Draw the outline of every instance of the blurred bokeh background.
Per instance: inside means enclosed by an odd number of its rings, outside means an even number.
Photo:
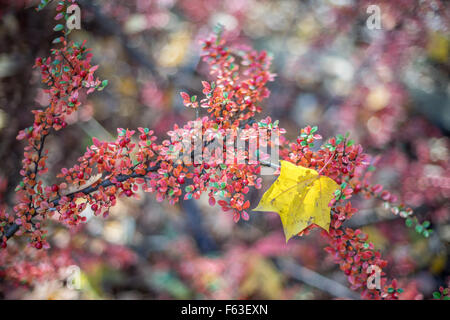
[[[404,221],[383,208],[382,203],[354,198],[354,204],[361,210],[348,225],[361,228],[389,262],[387,273],[399,279],[405,299],[430,298],[439,286],[449,286],[450,276],[449,242],[450,238],[450,174],[449,155],[450,111],[449,2],[400,0],[393,1],[319,0],[310,1],[200,0],[80,0],[82,29],[74,31],[69,37],[78,40],[86,39],[94,54],[93,63],[100,65],[97,75],[110,81],[107,89],[90,96],[78,113],[72,116],[66,129],[48,139],[50,173],[43,178],[50,179],[63,167],[70,167],[95,137],[111,140],[119,127],[134,129],[140,126],[151,128],[163,139],[172,126],[193,119],[196,114],[183,106],[179,91],[201,96],[201,80],[210,78],[205,64],[201,62],[199,40],[208,35],[217,24],[222,24],[231,43],[250,45],[259,50],[265,49],[274,57],[272,71],[278,75],[269,86],[272,95],[265,101],[262,116],[278,119],[290,138],[295,138],[303,126],[316,124],[324,137],[347,132],[377,160],[373,181],[382,184],[415,210],[420,221],[431,221],[432,237],[425,238],[405,227]],[[317,232],[285,242],[278,214],[252,213],[249,221],[233,222],[231,215],[209,206],[207,197],[197,201],[185,201],[175,206],[158,202],[150,195],[142,195],[139,201],[120,199],[108,218],[91,217],[86,225],[73,232],[55,223],[49,226],[52,249],[39,263],[27,262],[26,251],[18,283],[0,278],[0,298],[186,299],[252,299],[309,299],[358,298],[358,294],[349,290],[345,276],[323,250],[326,245]],[[14,188],[18,184],[23,147],[15,138],[18,132],[32,122],[31,110],[45,104],[46,98],[33,65],[35,57],[48,55],[54,36],[54,3],[39,13],[35,12],[36,1],[0,1],[0,192],[8,205],[14,204]],[[55,266],[78,265],[82,273],[82,290],[72,290],[54,276]],[[368,5],[378,5],[381,11],[381,29],[371,30],[366,26]],[[255,192],[250,195],[253,207],[262,194]]]

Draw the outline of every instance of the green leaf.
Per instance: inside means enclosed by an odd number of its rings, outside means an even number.
[[[103,80],[100,87],[99,86],[98,91],[102,91],[108,84],[108,80]]]
[[[412,219],[408,218],[405,220],[405,224],[407,227],[411,227],[413,223]]]
[[[313,126],[310,132],[312,134],[316,132],[317,132],[318,128],[317,126]]]
[[[41,0],[41,1],[37,8],[37,11],[40,11],[45,8],[45,7],[49,2],[51,0]]]
[[[428,221],[424,221],[426,222],[423,222],[422,226],[426,229],[427,228],[430,226],[430,222]]]
[[[433,294],[433,298],[436,299],[440,299],[441,297],[441,293],[439,292],[434,292]]]
[[[418,224],[420,225],[416,225],[415,230],[417,233],[422,233],[424,229],[422,226],[423,225]]]
[[[58,24],[52,29],[55,31],[60,31],[64,29],[64,26],[62,24]]]

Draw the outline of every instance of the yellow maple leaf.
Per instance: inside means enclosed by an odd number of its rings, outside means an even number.
[[[280,161],[281,165],[280,175],[268,190],[264,194],[258,205],[253,211],[277,212],[280,215],[286,239],[286,243],[292,237],[305,229],[313,223],[328,231],[330,223],[330,208],[328,205],[334,196],[334,193],[339,187],[335,181],[328,177],[319,175],[319,173],[313,169],[298,166],[286,161]]]

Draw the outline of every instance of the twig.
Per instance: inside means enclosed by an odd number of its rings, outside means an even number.
[[[94,185],[89,186],[81,190],[65,195],[63,196],[73,199],[74,196],[81,193],[86,195],[96,191],[101,187],[105,188],[110,186],[114,184],[111,179],[107,179],[101,183],[94,186]],[[117,182],[122,182],[127,180],[131,178],[144,178],[145,175],[134,173],[128,175],[120,175],[116,177]],[[15,223],[14,222],[7,230],[4,234],[8,239],[11,237],[19,230],[20,226]],[[159,169],[159,163],[154,166],[147,169],[147,173],[155,171]],[[60,202],[61,196],[51,201],[52,204],[56,206]]]
[[[318,289],[338,298],[345,298],[357,300],[360,300],[360,296],[355,292],[340,283],[319,274],[290,260],[282,259],[277,259],[277,263],[284,272],[291,276],[291,277],[308,285]]]

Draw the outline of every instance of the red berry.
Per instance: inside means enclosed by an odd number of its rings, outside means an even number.
[[[110,201],[113,201],[117,198],[113,195],[112,195],[109,197]]]
[[[343,174],[347,174],[348,173],[348,169],[345,167],[344,166],[341,170],[341,171]]]
[[[2,241],[1,248],[5,249],[7,247],[7,243],[4,241],[3,243]]]
[[[203,167],[205,168],[203,169],[207,169],[206,170],[210,168],[209,164],[205,163],[204,163]]]
[[[133,195],[133,192],[129,189],[125,191],[126,196],[129,197]]]
[[[65,128],[67,126],[67,122],[63,121],[61,124],[62,128]]]
[[[243,186],[248,185],[248,180],[246,179],[245,178],[242,182],[242,184],[245,185]]]
[[[91,208],[93,211],[97,211],[98,207],[98,205],[94,203],[91,207]]]
[[[122,186],[123,186],[121,182],[117,182],[119,183],[116,183],[117,188],[122,188]]]
[[[100,157],[97,161],[98,164],[102,164],[103,163],[103,159],[101,158]]]
[[[76,203],[72,202],[70,204],[70,208],[74,209],[75,208],[77,207]]]
[[[79,172],[77,176],[78,178],[79,179],[83,179],[84,178],[84,174],[85,173],[81,172],[80,173]]]
[[[147,139],[147,135],[143,134],[141,134],[140,137],[141,140],[146,140]]]
[[[38,241],[40,242],[36,242],[35,244],[35,248],[38,249],[42,249],[42,245],[43,247],[42,242]]]
[[[180,176],[177,178],[177,180],[179,184],[184,184],[185,182],[185,181],[184,177]]]
[[[52,185],[51,189],[53,192],[57,192],[59,190],[59,186],[57,184],[53,184],[55,185]]]

